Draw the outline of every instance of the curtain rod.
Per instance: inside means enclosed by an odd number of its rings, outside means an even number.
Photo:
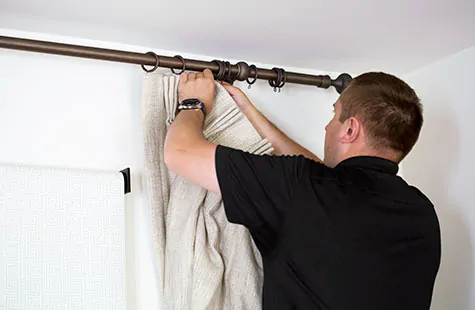
[[[256,79],[270,80],[269,85],[280,88],[278,84],[292,83],[315,86],[322,88],[328,88],[333,85],[339,94],[346,88],[352,78],[349,74],[343,73],[333,80],[327,75],[313,75],[291,72],[278,68],[269,69],[257,68],[253,65],[249,66],[246,62],[242,62],[232,65],[228,62],[220,61],[214,61],[210,62],[192,59],[184,59],[180,56],[173,57],[158,55],[152,52],[142,53],[68,44],[12,37],[0,36],[0,48],[12,49],[26,51],[68,56],[102,60],[125,63],[153,66],[153,70],[159,67],[163,67],[173,69],[183,69],[195,71],[202,71],[209,68],[213,73],[230,77],[229,82],[236,80],[242,81],[250,79]]]

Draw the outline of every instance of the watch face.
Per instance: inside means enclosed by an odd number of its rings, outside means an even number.
[[[177,108],[177,112],[183,110],[190,110],[194,109],[194,110],[198,109],[202,110],[202,111],[206,117],[206,110],[204,105],[199,99],[195,98],[188,98],[179,103]]]
[[[182,101],[182,105],[188,105],[186,106],[195,105],[201,102],[198,99],[194,98],[189,98],[191,99],[186,99]]]

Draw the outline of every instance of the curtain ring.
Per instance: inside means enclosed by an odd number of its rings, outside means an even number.
[[[272,71],[276,72],[277,76],[276,80],[269,79],[268,82],[271,87],[273,87],[274,91],[275,92],[276,92],[278,87],[282,84],[282,80],[283,76],[281,69],[282,71],[282,69],[274,67],[273,69],[272,67]]]
[[[179,75],[184,72],[185,72],[186,68],[186,66],[185,61],[183,57],[179,55],[175,55],[177,56],[174,56],[174,58],[179,59],[182,63],[182,68],[180,72],[178,73],[174,71],[174,68],[170,68],[173,73]]]
[[[276,88],[275,85],[276,83],[272,80],[270,79],[269,78],[268,83],[273,89],[274,87],[274,92]],[[278,72],[276,72],[277,76],[277,80],[278,78]],[[276,71],[274,69],[276,68],[273,68],[272,71]]]
[[[141,64],[142,69],[146,72],[149,73],[153,72],[159,67],[160,63],[159,56],[155,53],[151,51],[148,52],[144,54],[146,54],[154,56],[156,61],[154,67],[150,69],[145,68],[145,65],[143,64]]]
[[[282,87],[285,85],[286,81],[286,73],[284,69],[275,67],[271,69],[273,70],[272,71],[276,72],[277,76],[276,80],[270,80],[268,81],[270,86],[274,88],[274,92],[277,92],[277,89],[280,93]]]
[[[280,69],[282,76],[282,80],[280,84],[278,85],[277,86],[279,92],[280,92],[282,87],[285,85],[286,81],[286,71],[282,68]]]
[[[248,89],[251,89],[251,85],[252,85],[256,82],[258,75],[257,67],[254,65],[250,65],[249,68],[249,73],[250,75],[251,70],[254,69],[255,73],[254,79],[251,81],[249,81],[249,75],[248,75],[247,79],[246,77],[246,82],[249,84]]]
[[[211,61],[211,62],[217,64],[219,67],[218,73],[215,74],[215,79],[218,80],[223,80],[226,70],[225,63],[222,61],[216,60]]]

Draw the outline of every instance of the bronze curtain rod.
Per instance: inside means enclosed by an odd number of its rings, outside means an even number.
[[[75,45],[44,41],[2,36],[0,36],[0,47],[3,48],[44,53],[102,60],[152,66],[156,69],[158,67],[164,67],[174,69],[183,69],[195,71],[202,71],[209,68],[213,73],[230,77],[229,82],[236,80],[243,81],[247,79],[262,79],[271,81],[279,81],[280,86],[286,83],[291,83],[315,86],[322,88],[327,88],[333,85],[339,94],[347,87],[352,78],[349,74],[343,73],[333,80],[327,75],[313,75],[291,72],[287,72],[282,69],[273,68],[273,70],[258,68],[254,66],[250,66],[243,62],[234,65],[228,64],[224,66],[226,62],[220,61],[215,61],[211,62],[191,59],[184,59],[179,56],[173,57],[158,55],[152,52],[145,53],[141,53]]]

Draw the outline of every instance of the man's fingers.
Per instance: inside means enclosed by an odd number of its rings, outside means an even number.
[[[222,86],[224,87],[226,91],[232,95],[238,94],[243,92],[239,89],[239,88],[232,85],[226,82],[221,82]]]
[[[205,69],[203,72],[205,78],[213,79],[214,81],[214,77],[212,71],[208,69]]]
[[[235,89],[236,88],[231,85],[227,83],[222,83],[222,85],[228,93],[233,94],[236,92]]]
[[[188,74],[185,72],[184,72],[180,74],[180,83],[184,83],[187,82],[188,78]]]
[[[229,93],[230,89],[231,91],[233,86],[230,85],[230,84],[223,82],[221,84]]]
[[[204,72],[198,72],[196,73],[192,72],[188,73],[184,72],[180,74],[180,83],[185,83],[188,81],[192,81],[198,79],[205,78],[214,79],[213,75],[210,69],[205,69]]]
[[[214,79],[213,73],[209,69],[205,69],[203,72],[193,73],[195,72],[185,73],[185,72],[180,75],[180,80],[183,80],[183,82],[204,78]]]

